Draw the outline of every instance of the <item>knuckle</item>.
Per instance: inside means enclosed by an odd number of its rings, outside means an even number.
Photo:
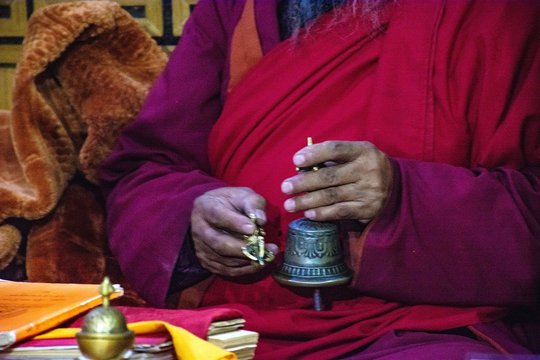
[[[338,181],[338,175],[334,168],[327,168],[319,170],[319,175],[324,184],[331,185],[335,185]]]
[[[230,276],[240,276],[244,274],[244,271],[243,273],[242,268],[228,268]]]
[[[371,219],[375,217],[379,212],[382,208],[383,202],[380,198],[376,197],[377,198],[372,198],[368,200],[362,201],[360,204],[360,209],[359,213],[357,217],[363,219]]]
[[[379,200],[385,197],[387,186],[382,176],[375,176],[371,184],[373,195],[374,198]]]
[[[322,192],[323,201],[328,204],[331,204],[336,202],[339,201],[339,192],[336,187],[333,187],[325,189]]]
[[[206,255],[200,248],[197,244],[195,244],[194,249],[195,254],[199,261],[204,262],[206,259]]]
[[[364,195],[364,190],[361,184],[362,183],[357,182],[352,185],[350,193],[350,198],[347,200],[355,200],[362,199]]]
[[[221,275],[228,276],[229,274],[228,268],[218,263],[214,263],[207,265],[210,267],[206,270],[212,271],[210,272]]]
[[[234,274],[234,276],[248,275],[251,274],[256,273],[258,270],[255,266],[251,265],[252,266],[247,266],[239,268],[233,268],[232,270]]]
[[[265,205],[265,199],[261,196],[251,191],[249,194],[246,194],[245,199],[247,203],[263,206]]]
[[[198,242],[205,237],[205,228],[201,226],[197,223],[196,222],[191,224],[191,235],[193,239],[194,242]]]
[[[213,267],[211,263],[205,255],[205,254],[200,253],[196,253],[198,259],[201,265],[204,269],[209,271],[213,271]]]
[[[193,205],[194,209],[197,209],[203,207],[204,204],[206,199],[206,194],[202,194],[204,195],[201,195],[196,198],[195,199]]]
[[[338,205],[336,211],[337,216],[341,219],[355,219],[357,216],[355,209],[352,208],[352,206],[346,205]]]
[[[226,254],[228,250],[229,247],[227,246],[226,242],[222,241],[215,241],[210,245],[215,252],[219,254]]]
[[[376,149],[375,145],[371,142],[367,141],[361,141],[361,144],[365,147],[369,149]]]
[[[209,219],[214,219],[214,221],[219,221],[221,218],[222,207],[218,206],[208,206],[210,207],[206,207],[205,210],[204,214],[206,215],[205,217]]]
[[[214,242],[213,235],[213,229],[209,227],[205,227],[201,229],[195,229],[193,230],[195,234],[200,235],[198,236],[204,239],[208,242],[212,243]]]
[[[206,270],[212,273],[217,273],[211,265],[206,263],[206,262],[201,261],[201,267]]]
[[[345,142],[329,140],[324,142],[323,143],[324,147],[330,152],[333,153],[339,153],[345,150],[347,143]]]
[[[238,192],[242,194],[242,196],[246,196],[252,194],[253,194],[253,192],[250,188],[243,186],[239,187],[237,187]]]
[[[191,236],[195,245],[197,246],[199,242],[200,242],[204,235],[200,233],[202,232],[196,227],[192,227],[191,232]]]
[[[223,260],[223,264],[228,267],[237,266],[237,262],[236,259],[232,258],[224,258]]]

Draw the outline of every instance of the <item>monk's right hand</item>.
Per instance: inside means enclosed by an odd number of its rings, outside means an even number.
[[[252,235],[256,227],[247,215],[252,214],[257,216],[257,224],[262,226],[266,221],[265,209],[266,205],[265,199],[247,187],[224,187],[208,191],[195,199],[191,217],[191,232],[194,243],[195,252],[203,268],[215,274],[234,277],[251,274],[260,270],[260,266],[255,264],[243,254],[241,248],[246,245],[242,235]],[[273,244],[266,244],[266,250],[277,253],[277,246]]]

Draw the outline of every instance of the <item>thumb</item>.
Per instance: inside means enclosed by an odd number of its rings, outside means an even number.
[[[270,243],[266,243],[265,246],[266,250],[272,252],[274,255],[278,253],[279,252],[279,248],[276,244]]]

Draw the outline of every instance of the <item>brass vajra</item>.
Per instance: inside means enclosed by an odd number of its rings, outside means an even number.
[[[244,235],[244,239],[247,244],[241,248],[243,253],[246,257],[250,259],[256,264],[262,266],[269,262],[273,261],[274,257],[273,253],[265,249],[265,235],[264,229],[257,224],[257,217],[253,214],[249,214],[248,216],[255,226],[255,231],[250,235]]]

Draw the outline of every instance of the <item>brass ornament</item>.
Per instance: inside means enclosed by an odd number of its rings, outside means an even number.
[[[255,231],[250,235],[244,235],[244,239],[247,244],[241,248],[243,254],[248,258],[252,260],[255,265],[259,266],[263,266],[267,263],[273,261],[275,257],[273,253],[265,249],[265,234],[264,229],[257,224],[257,217],[253,214],[249,214],[248,216],[255,226]]]
[[[130,350],[134,342],[134,332],[128,329],[125,318],[120,311],[110,306],[110,295],[115,291],[107,276],[99,287],[102,298],[102,306],[92,310],[86,315],[80,332],[76,334],[77,342],[80,350],[85,359],[100,360],[108,360],[125,359],[129,358]]]

